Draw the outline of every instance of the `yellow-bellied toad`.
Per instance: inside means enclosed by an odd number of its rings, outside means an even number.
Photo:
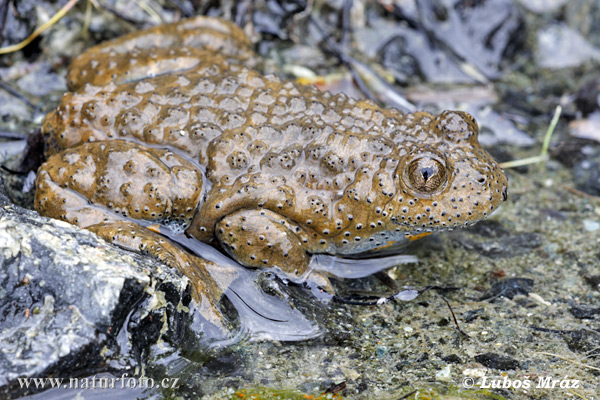
[[[195,282],[196,299],[211,308],[218,289],[204,274],[200,260],[187,254],[131,219],[166,224],[204,242],[218,241],[224,250],[243,265],[251,267],[277,267],[292,277],[303,278],[313,254],[351,255],[405,241],[417,235],[469,225],[490,214],[506,197],[507,180],[494,160],[478,145],[476,122],[467,113],[446,111],[437,116],[424,112],[409,114],[379,107],[373,103],[318,91],[315,87],[299,85],[260,74],[247,66],[258,64],[245,35],[233,24],[215,19],[200,17],[131,34],[92,48],[74,61],[67,78],[73,92],[65,94],[57,110],[48,114],[43,125],[48,160],[38,172],[35,207],[40,213],[79,225],[129,248],[142,249],[180,268]]]

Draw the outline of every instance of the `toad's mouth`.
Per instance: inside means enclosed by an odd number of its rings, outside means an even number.
[[[437,218],[427,215],[420,214],[420,218],[408,217],[404,215],[398,216],[393,216],[389,219],[396,227],[395,232],[404,232],[405,237],[411,236],[422,235],[424,236],[433,233],[446,231],[450,231],[454,229],[467,227],[475,224],[479,221],[488,217],[493,213],[484,213],[476,217],[465,220],[459,219],[455,220],[447,219],[441,222],[441,218],[446,218],[441,212]]]

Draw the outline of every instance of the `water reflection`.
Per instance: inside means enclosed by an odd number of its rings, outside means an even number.
[[[178,243],[201,258],[211,261],[218,266],[207,264],[207,270],[237,311],[240,327],[233,337],[223,338],[209,330],[203,329],[204,339],[208,341],[209,346],[222,346],[234,343],[244,338],[251,340],[261,340],[296,341],[305,340],[317,337],[322,332],[316,323],[307,319],[299,310],[295,309],[288,298],[265,293],[258,285],[260,271],[247,269],[209,245],[187,237],[183,234],[173,235],[162,231],[172,240]]]

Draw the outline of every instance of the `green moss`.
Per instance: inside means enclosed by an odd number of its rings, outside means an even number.
[[[450,386],[433,388],[404,390],[399,396],[400,399],[415,400],[452,400],[456,399],[475,400],[505,400],[505,398],[493,393],[486,389],[480,390],[465,390],[451,384]],[[238,390],[230,396],[230,400],[238,400],[242,399],[247,400],[308,400],[320,400],[333,399],[340,400],[344,398],[339,394],[306,394],[296,390],[284,390],[261,387]]]
[[[254,388],[242,389],[232,394],[230,398],[232,400],[301,400],[325,400],[334,399],[339,400],[343,399],[342,395],[329,393],[325,394],[321,394],[309,395],[296,390],[284,390],[261,387]]]

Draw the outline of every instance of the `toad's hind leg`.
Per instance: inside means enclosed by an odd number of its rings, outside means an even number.
[[[309,266],[311,258],[310,252],[322,252],[323,250],[305,230],[280,215],[268,210],[242,210],[226,216],[216,224],[216,236],[225,251],[243,265],[250,267],[265,268],[277,268],[283,272],[286,278],[298,282],[307,281],[315,284],[328,292],[333,293],[333,289],[328,279],[317,272],[309,271]]]
[[[153,232],[146,228],[131,222],[118,221],[118,222],[96,224],[86,228],[109,242],[131,251],[149,255],[167,265],[178,270],[189,279],[192,291],[192,296],[202,316],[216,327],[223,333],[227,331],[224,325],[225,320],[218,306],[218,302],[223,294],[223,289],[219,287],[211,277],[207,269],[216,267],[213,263],[192,255],[183,250],[158,234]]]
[[[37,173],[35,207],[40,214],[63,220],[95,232],[108,241],[134,251],[142,251],[178,269],[189,278],[193,288],[192,293],[201,313],[218,327],[222,327],[223,318],[216,304],[220,298],[222,292],[206,270],[207,261],[190,255],[164,238],[138,224],[164,223],[181,230],[191,219],[200,202],[202,190],[202,172],[191,162],[167,150],[150,148],[127,142],[112,141],[90,143],[52,155]]]

